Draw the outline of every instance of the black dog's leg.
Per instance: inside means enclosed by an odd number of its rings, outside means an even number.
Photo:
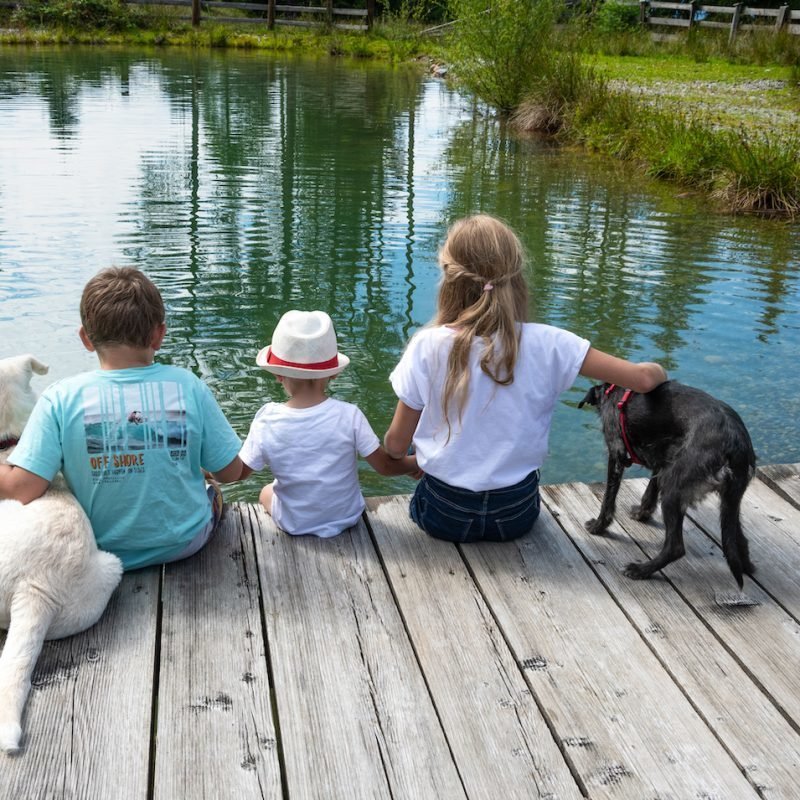
[[[725,483],[720,492],[720,527],[723,552],[730,569],[741,591],[743,584],[743,572],[751,576],[755,570],[749,558],[749,545],[741,526],[740,517],[740,506],[745,487],[732,483]]]
[[[594,535],[603,534],[614,519],[616,499],[625,467],[619,458],[609,455],[606,486],[598,518],[586,522],[585,527],[588,532]]]
[[[624,570],[625,575],[634,579],[645,579],[668,564],[682,557],[685,553],[682,525],[685,513],[679,495],[664,495],[662,502],[662,512],[665,528],[665,540],[661,552],[654,558],[648,561],[629,563]]]
[[[653,474],[648,484],[639,504],[631,507],[630,512],[631,517],[640,521],[647,521],[651,518],[657,504],[659,493],[658,474]]]

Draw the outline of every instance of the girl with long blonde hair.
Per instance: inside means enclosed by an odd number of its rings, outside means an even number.
[[[639,392],[648,392],[668,378],[663,368],[654,362],[633,363],[593,349],[588,341],[560,328],[527,321],[528,301],[525,254],[518,237],[504,222],[483,213],[454,222],[438,255],[442,274],[437,299],[437,312],[432,322],[414,335],[389,379],[399,400],[384,442],[389,455],[400,459],[413,442],[419,467],[425,472],[410,503],[411,518],[431,536],[457,542],[513,540],[530,530],[539,513],[539,470],[546,457],[550,427],[558,396],[572,386],[578,375],[622,385]]]

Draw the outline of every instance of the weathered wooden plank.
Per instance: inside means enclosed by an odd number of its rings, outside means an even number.
[[[353,800],[440,798],[464,798],[464,791],[424,681],[364,522],[332,539],[290,536],[277,530],[270,517],[254,507],[249,507],[250,522],[256,530],[256,545],[289,797]]]
[[[774,491],[800,509],[800,464],[786,464],[782,465],[770,465],[757,468],[757,475],[763,481]]]
[[[780,10],[776,8],[769,8],[751,7],[747,6],[742,9],[742,14],[746,16],[758,16],[776,18]]]
[[[259,589],[251,531],[243,526],[238,507],[229,507],[219,529],[205,548],[192,558],[165,566],[164,584],[155,762],[154,798],[225,797],[278,798],[282,796],[276,737],[270,705],[270,689],[259,599]]]
[[[0,798],[100,798],[113,788],[113,796],[122,800],[142,800],[147,797],[153,684],[153,669],[159,587],[159,569],[153,568],[126,574],[99,622],[87,631],[74,637],[45,643],[32,680],[33,685],[23,721],[23,752],[12,758],[2,758],[0,769]]]
[[[372,498],[368,503],[368,518],[398,602],[469,798],[579,798],[581,794],[490,612],[454,545],[428,538],[408,519],[408,497]]]
[[[666,17],[658,17],[652,16],[648,18],[648,23],[652,25],[659,25],[688,28],[690,25],[690,21],[686,19]]]
[[[304,13],[323,13],[327,11],[326,7],[320,6],[321,7],[288,5],[276,5],[275,10],[279,12]]]
[[[757,571],[755,576],[758,583],[782,605],[796,620],[800,622],[800,511],[773,491],[757,478],[750,484],[742,502],[741,517],[743,528],[750,544],[750,554]],[[718,503],[715,496],[710,496],[699,505],[690,509],[689,513],[694,521],[705,529],[719,542]]]
[[[461,548],[477,582],[518,662],[525,668],[525,678],[587,794],[592,798],[707,797],[757,797],[739,770],[630,623],[547,509],[543,510],[532,534],[514,542]]]
[[[718,502],[712,497],[691,509],[684,525],[685,557],[665,568],[662,572],[714,631],[730,652],[765,691],[784,715],[793,720],[796,730],[800,725],[800,671],[786,668],[800,659],[800,625],[796,616],[792,617],[800,602],[800,548],[786,535],[794,522],[780,516],[775,504],[782,503],[782,510],[797,511],[772,494],[760,481],[754,481],[748,489],[742,508],[743,523],[750,542],[750,550],[757,567],[762,566],[755,582],[748,579],[745,584],[746,595],[740,596],[734,580],[725,574],[727,568],[718,546],[695,525],[695,521],[718,539]],[[640,479],[623,482],[619,497],[620,516],[615,526],[624,524],[627,529],[636,531],[636,541],[648,557],[654,555],[664,541],[659,512],[648,526],[625,518],[625,508],[639,501],[646,482]],[[728,582],[712,584],[709,577],[715,574]]]
[[[661,0],[653,0],[647,4],[652,9],[674,10],[688,13],[689,9],[685,3],[671,2],[661,2]]]
[[[764,593],[748,586],[748,594],[765,608],[720,605],[717,599],[731,593],[731,575],[718,548],[708,547],[691,523],[687,523],[688,556],[666,570],[679,593],[673,592],[662,578],[636,582],[621,574],[626,563],[643,558],[635,539],[645,538],[659,544],[663,529],[631,520],[623,510],[607,536],[592,536],[582,527],[585,520],[595,517],[600,501],[586,485],[546,486],[544,493],[549,507],[616,600],[629,619],[755,787],[766,797],[792,799],[797,795],[797,777],[800,772],[800,735],[749,675],[762,680],[761,662],[771,658],[769,644],[786,617]],[[637,501],[642,484],[624,483],[621,499],[623,503]],[[751,646],[751,632],[740,623],[747,616],[755,627],[762,627]],[[715,631],[725,628],[724,646]],[[795,660],[800,659],[800,641],[796,646]]]
[[[259,11],[266,13],[268,9],[268,4],[264,3],[232,2],[227,2],[227,0],[202,0],[202,8],[218,8]]]

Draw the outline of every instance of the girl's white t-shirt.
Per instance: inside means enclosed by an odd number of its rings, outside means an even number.
[[[309,534],[325,538],[335,536],[358,522],[365,506],[358,479],[358,455],[365,457],[375,452],[381,443],[358,406],[328,397],[322,403],[306,409],[292,409],[281,403],[267,403],[256,413],[240,455],[243,462],[255,471],[269,466],[275,479],[271,514],[280,528],[290,534]]]
[[[549,432],[558,396],[575,382],[590,346],[590,342],[558,327],[526,322],[521,327],[520,347],[512,384],[505,386],[498,385],[480,369],[480,358],[484,345],[480,338],[473,342],[469,361],[470,375],[467,399],[460,420],[455,409],[450,411],[450,436],[441,405],[448,360],[455,332],[446,326],[424,327],[412,337],[399,363],[390,376],[391,385],[399,399],[409,407],[422,412],[413,438],[418,464],[422,470],[450,485],[474,491],[485,491],[514,485],[543,464],[547,454]]]

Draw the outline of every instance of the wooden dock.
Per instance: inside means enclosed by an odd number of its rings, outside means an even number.
[[[373,498],[362,523],[334,539],[290,538],[252,505],[229,506],[220,533],[204,551],[184,563],[127,574],[98,625],[82,635],[44,645],[24,721],[23,751],[14,757],[0,755],[0,798],[19,800],[46,798],[214,798],[503,800],[536,798],[727,799],[800,797],[800,465],[762,468],[746,494],[742,515],[757,573],[740,596],[720,552],[714,498],[693,510],[685,528],[687,556],[653,579],[639,583],[623,576],[623,566],[660,546],[662,526],[637,523],[621,513],[607,537],[588,536],[582,522],[596,514],[602,487],[571,484],[544,487],[544,510],[532,533],[515,543],[456,546],[431,539],[409,522],[406,497]],[[625,482],[618,507],[624,510],[644,486],[642,479]]]

